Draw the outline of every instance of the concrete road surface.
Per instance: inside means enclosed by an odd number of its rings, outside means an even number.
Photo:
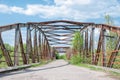
[[[0,80],[117,80],[117,79],[111,78],[110,75],[109,77],[107,73],[97,71],[93,71],[89,69],[84,68],[75,66],[69,64],[63,60],[57,60],[55,61],[54,61],[50,63],[40,67],[31,68],[19,71],[8,73],[4,74],[0,74]],[[118,79],[119,80],[120,80],[120,79]]]

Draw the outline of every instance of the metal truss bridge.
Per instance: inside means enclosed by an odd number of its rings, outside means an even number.
[[[75,31],[79,31],[83,36],[84,42],[82,51],[83,53],[81,54],[85,57],[90,57],[91,59],[91,63],[97,65],[99,60],[101,60],[103,66],[112,67],[115,63],[115,59],[120,57],[117,56],[120,48],[120,29],[119,27],[103,24],[99,24],[84,22],[79,22],[63,20],[58,20],[54,21],[38,22],[19,23],[12,24],[3,26],[0,26],[0,48],[4,57],[5,61],[4,62],[9,66],[16,66],[20,65],[20,59],[21,57],[22,65],[28,64],[41,62],[39,61],[42,59],[48,60],[52,59],[54,54],[55,54],[53,49],[51,48],[53,47],[57,50],[58,48],[61,52],[65,52],[65,49],[70,47],[71,45],[72,38]],[[12,33],[14,38],[14,50],[12,51],[8,50],[5,45],[3,38],[7,37],[11,38],[12,37],[8,35],[10,34],[6,34],[9,36],[3,36],[3,33],[7,33],[5,32],[13,30],[16,32],[14,33]],[[106,50],[106,38],[116,38],[114,39],[118,41],[117,42],[113,44],[117,45],[108,53]],[[117,34],[117,37],[108,35],[105,34],[109,31]],[[24,49],[24,41],[26,43],[25,46],[26,46]],[[27,34],[23,34],[23,31],[27,32],[25,33]],[[106,57],[109,53],[109,57],[108,58]],[[23,40],[24,36],[25,37],[25,41]],[[11,57],[11,51],[13,55]],[[98,32],[95,31],[98,30]],[[97,43],[96,41],[97,39]]]

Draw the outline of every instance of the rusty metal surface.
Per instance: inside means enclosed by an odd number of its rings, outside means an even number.
[[[95,23],[90,23],[78,22],[65,20],[54,20],[56,21],[51,21],[39,22],[29,22],[27,23],[34,24],[38,24],[43,25],[48,24],[57,23],[61,22],[66,23],[78,25],[88,24],[89,25],[93,24]]]
[[[85,54],[87,58],[89,56],[88,47],[88,28],[85,33]]]
[[[0,35],[0,47],[3,53],[3,55],[5,58],[6,62],[8,66],[13,66],[13,63],[9,53],[6,49],[2,39],[1,32]]]
[[[20,36],[19,37],[20,43],[21,55],[22,53],[23,64],[27,64],[27,60],[26,55],[24,51],[24,48],[22,38],[21,30],[19,28],[19,32]]]
[[[15,35],[14,54],[14,65],[19,65],[19,58],[20,53],[18,51],[20,47],[20,49],[23,61],[24,64],[28,64],[38,62],[40,62],[40,59],[50,60],[48,59],[52,58],[51,47],[55,47],[54,49],[60,48],[59,46],[57,47],[58,44],[70,45],[70,43],[68,43],[72,41],[73,34],[74,32],[79,30],[84,36],[84,32],[85,33],[84,40],[84,45],[81,52],[82,52],[83,57],[87,57],[85,58],[91,57],[92,64],[94,62],[95,65],[97,65],[100,55],[100,51],[103,56],[102,58],[103,66],[106,66],[107,63],[106,62],[105,37],[109,37],[104,34],[104,30],[108,30],[117,33],[119,36],[120,34],[120,27],[108,25],[102,24],[97,24],[89,22],[80,22],[64,20],[56,20],[54,21],[36,22],[21,23],[17,23],[4,26],[0,26],[0,31],[1,33],[9,30],[15,29]],[[6,62],[8,65],[9,66],[13,66],[13,64],[10,56],[8,51],[6,50],[5,49],[4,43],[3,43],[1,35],[0,36],[0,41],[1,49],[5,57],[6,61]],[[94,42],[95,42],[94,38],[95,34],[94,35],[95,28],[101,28],[99,40],[97,45],[97,49],[96,53],[94,52],[95,46]],[[21,30],[20,28],[24,28],[22,27],[27,28],[26,43],[26,54],[23,47],[23,42]],[[111,56],[109,60],[108,67],[111,67],[114,63],[115,57],[116,59],[117,52],[113,53],[111,53]],[[89,34],[89,28],[91,28],[91,32]],[[115,51],[119,49],[117,46],[117,49],[115,47]],[[32,32],[34,32],[33,38],[32,36]],[[119,42],[116,45],[119,46]]]
[[[107,59],[106,61],[107,56],[106,51],[106,39],[105,34],[106,36],[106,31],[107,30],[103,29],[103,33],[102,36],[103,34],[102,38],[103,36],[102,41],[102,64],[105,68],[106,67]]]
[[[103,37],[102,38],[103,34],[103,27],[100,32],[99,39],[97,47],[97,51],[96,52],[94,64],[97,65],[98,63],[99,58],[100,54],[101,48]]]
[[[37,36],[36,27],[34,30],[34,51],[35,61],[36,63],[36,59],[37,59],[39,63],[39,61],[38,57],[39,59],[38,55],[37,42]]]
[[[15,37],[14,50],[14,57],[15,55],[14,60],[14,66],[18,66],[19,64],[19,56],[18,58],[19,54],[18,52],[19,44],[20,33],[19,30],[19,26],[18,24],[15,30]]]
[[[118,50],[120,49],[120,35],[117,41],[116,46],[114,50],[111,54],[108,62],[107,67],[113,67],[113,65],[118,54]]]

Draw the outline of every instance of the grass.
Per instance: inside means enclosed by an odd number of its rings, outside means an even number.
[[[3,63],[0,63],[0,68],[7,68],[8,67],[5,62],[1,62]]]
[[[99,68],[91,65],[80,63],[79,64],[75,64],[78,66],[88,68],[91,70],[100,71],[102,71],[102,68]]]
[[[115,71],[110,71],[107,73],[111,75],[110,76],[120,79],[120,73],[114,72]]]
[[[52,61],[43,61],[42,59],[42,61],[38,63],[34,63],[28,64],[28,67],[35,67],[44,65]],[[3,63],[0,63],[0,68],[8,68],[7,64],[5,62],[1,62]],[[20,62],[21,64],[17,67],[20,68],[24,68],[25,67],[22,62]],[[27,66],[27,65],[26,64],[26,66]],[[13,65],[13,67],[14,67],[14,66]]]
[[[92,65],[80,63],[78,64],[74,64],[74,65],[82,67],[87,68],[91,70],[97,71],[101,71],[106,73],[110,75],[109,76],[116,78],[119,80],[120,78],[120,73],[114,71],[106,70],[103,68],[102,68]]]
[[[44,65],[52,61],[41,61],[40,63],[32,64],[31,63],[31,67],[35,67]]]
[[[116,77],[114,78],[119,78],[120,80],[120,73],[116,71],[112,71],[115,69],[110,70],[112,69],[108,69],[101,67],[92,65],[83,63],[83,59],[79,56],[81,55],[74,55],[74,57],[73,55],[69,61],[69,63],[73,64],[74,65],[87,68],[91,70],[97,71],[101,71],[106,73],[110,75],[108,76]],[[90,61],[88,59],[85,60],[87,61],[89,61],[85,63],[88,63]]]
[[[82,59],[80,55],[78,54],[73,56],[72,56],[70,60],[70,63],[73,64],[78,64],[82,62]]]
[[[52,61],[43,61],[39,63],[34,63],[26,65],[15,66],[9,69],[9,68],[2,71],[2,73],[4,73],[14,71],[20,70],[28,68],[41,66],[46,64]]]

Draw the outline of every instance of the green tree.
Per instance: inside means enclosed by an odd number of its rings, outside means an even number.
[[[70,60],[70,63],[73,64],[78,64],[83,62],[83,60],[80,55],[81,54],[77,54],[77,55],[72,56]]]
[[[111,32],[111,31],[107,31],[107,35],[112,36],[112,37],[109,37],[107,38],[107,50],[113,50],[115,48],[115,44],[117,42],[117,36],[118,36],[117,33],[114,32]],[[107,24],[107,25],[114,25],[114,22],[112,17],[108,14],[105,15],[105,24]],[[113,38],[112,38],[113,37]]]
[[[108,14],[106,14],[105,17],[105,24],[112,25],[114,25],[114,22],[112,17]]]
[[[74,36],[72,42],[73,48],[78,51],[81,52],[83,45],[83,36],[79,33],[81,32],[77,31],[74,33]]]
[[[13,49],[12,48],[12,46],[6,43],[4,44],[6,49],[9,50]]]
[[[114,38],[107,38],[107,42],[106,40],[107,44],[107,50],[109,51],[114,50],[117,42],[118,34],[114,32],[108,31],[107,35],[114,36]],[[111,16],[107,15],[105,15],[105,18],[106,24],[110,25],[114,25],[113,18]],[[113,67],[116,68],[120,68],[120,65],[118,64],[114,64]],[[120,61],[120,59],[118,58],[116,58],[115,61],[118,62]],[[108,53],[108,57],[109,56],[112,54]],[[120,53],[120,51],[118,54],[119,57]]]

